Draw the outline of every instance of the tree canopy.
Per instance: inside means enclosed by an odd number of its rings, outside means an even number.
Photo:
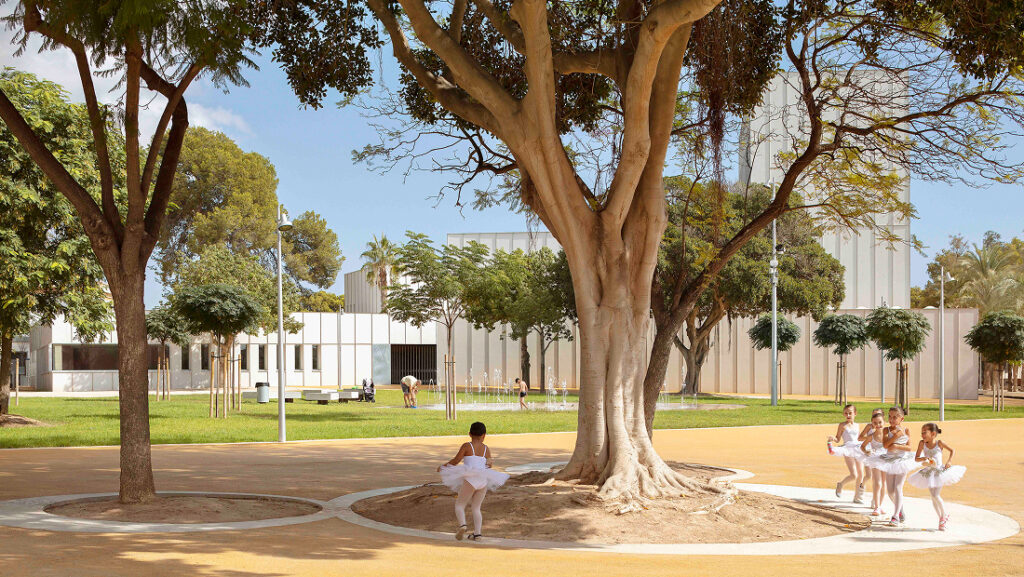
[[[326,291],[317,291],[301,297],[300,308],[302,312],[340,312],[344,307],[345,299],[343,294],[337,294]]]
[[[183,348],[187,347],[191,341],[192,333],[189,329],[189,321],[179,315],[179,311],[165,304],[157,307],[147,312],[146,320],[147,332],[150,338],[158,341],[162,344],[173,343]]]
[[[268,158],[254,152],[245,152],[225,134],[200,127],[191,127],[186,134],[173,184],[167,219],[157,246],[154,264],[164,282],[171,282],[176,271],[183,263],[195,258],[207,247],[222,244],[238,254],[255,256],[267,270],[276,271],[277,214],[278,208],[276,171]],[[282,236],[282,249],[285,271],[296,285],[306,284],[323,289],[334,284],[343,261],[337,236],[316,212],[306,211],[293,220],[293,228]]]
[[[813,335],[814,345],[821,347],[832,347],[834,354],[842,356],[847,355],[865,346],[868,341],[867,326],[864,319],[855,315],[842,314],[840,315],[830,315],[821,320]]]
[[[755,348],[759,350],[769,349],[771,345],[772,322],[771,315],[766,314],[759,317],[753,326],[749,329],[748,334]],[[799,340],[801,333],[799,326],[782,316],[778,316],[777,345],[778,350],[784,352],[790,350]]]
[[[926,338],[931,331],[931,326],[923,314],[919,312],[910,310],[885,307],[880,307],[873,310],[867,317],[867,335],[884,354],[886,359],[893,360],[907,361],[912,359],[923,350]]]
[[[1024,318],[1009,311],[999,311],[986,314],[965,336],[966,343],[983,357],[985,361],[998,364],[1024,360]]]
[[[236,286],[224,284],[207,284],[185,287],[176,294],[173,306],[173,311],[187,322],[190,331],[196,334],[203,333],[210,333],[223,339],[251,329],[259,320],[263,312],[261,304],[244,290]]]

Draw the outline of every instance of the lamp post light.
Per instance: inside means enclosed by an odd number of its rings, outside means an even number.
[[[953,280],[953,277],[947,274],[943,265],[940,265],[940,288],[939,321],[940,328],[939,339],[940,359],[939,382],[939,422],[944,421],[945,403],[945,352],[944,339],[945,335],[944,326],[944,284],[948,276],[949,280]]]
[[[771,389],[771,406],[778,406],[778,359],[777,336],[777,303],[778,269],[779,264],[778,257],[778,248],[776,232],[776,221],[772,220],[772,257],[769,264],[770,268],[770,276],[772,292],[771,297]]]
[[[277,232],[277,296],[278,318],[278,353],[277,357],[278,373],[278,442],[286,442],[285,401],[285,393],[286,379],[284,367],[285,361],[284,343],[285,337],[283,322],[284,318],[283,311],[282,264],[282,234],[292,229],[293,225],[287,216],[282,216],[279,205],[278,209]]]

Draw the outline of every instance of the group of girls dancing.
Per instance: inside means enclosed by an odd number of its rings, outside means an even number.
[[[845,405],[844,410],[845,421],[839,423],[836,435],[828,437],[828,451],[832,454],[843,458],[850,473],[836,484],[836,496],[841,498],[843,487],[852,480],[855,484],[854,502],[864,504],[864,483],[870,478],[872,485],[872,516],[885,518],[882,500],[887,494],[894,507],[888,526],[900,526],[905,522],[904,505],[904,484],[908,482],[915,487],[928,490],[939,519],[938,530],[945,531],[949,520],[941,494],[941,487],[959,482],[966,471],[965,466],[951,465],[955,450],[938,438],[942,431],[935,423],[927,423],[921,427],[921,440],[915,449],[910,442],[910,429],[903,426],[904,414],[901,408],[893,407],[888,410],[888,427],[883,409],[876,409],[872,412],[871,421],[858,432],[855,405]],[[943,451],[948,451],[949,456],[944,462]]]

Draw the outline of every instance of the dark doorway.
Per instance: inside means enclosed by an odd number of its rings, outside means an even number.
[[[405,375],[412,375],[426,384],[432,380],[437,383],[437,358],[436,345],[402,345],[392,344],[391,349],[391,384],[398,384]]]

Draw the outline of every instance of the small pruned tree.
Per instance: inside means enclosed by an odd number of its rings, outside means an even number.
[[[761,316],[748,332],[754,346],[758,351],[770,348],[772,344],[772,324],[771,315],[766,314]],[[791,349],[799,340],[801,333],[799,326],[783,317],[778,316],[777,347],[780,352],[785,352]],[[782,362],[780,358],[777,366],[772,369],[781,372]]]
[[[165,304],[148,312],[146,318],[147,333],[150,339],[158,341],[160,345],[158,356],[157,400],[167,400],[170,390],[170,374],[167,347],[168,343],[173,343],[182,348],[183,354],[187,354],[192,335],[187,327],[188,323],[169,306]]]
[[[263,307],[258,300],[239,287],[225,284],[211,284],[186,287],[174,295],[172,309],[187,321],[188,329],[195,334],[208,333],[217,349],[217,363],[212,365],[210,385],[210,417],[227,416],[228,394],[227,387],[228,353],[233,347],[235,335],[244,331],[257,329],[260,318],[264,314]],[[219,412],[216,403],[218,382],[223,384],[223,400]]]
[[[384,310],[399,322],[408,322],[419,328],[432,320],[446,326],[447,364],[445,368],[446,417],[454,419],[454,355],[452,339],[454,323],[465,315],[470,293],[481,276],[481,272],[488,255],[488,249],[480,243],[470,242],[465,248],[447,244],[438,249],[424,234],[407,232],[408,242],[399,249],[399,264],[410,283],[390,286]]]
[[[845,405],[847,401],[846,374],[846,356],[851,353],[865,346],[868,340],[866,323],[864,319],[855,315],[844,314],[840,315],[831,315],[823,319],[813,334],[813,343],[820,348],[833,347],[833,353],[839,356],[837,367],[835,399],[836,404]]]
[[[965,335],[965,342],[988,362],[997,365],[1008,371],[1010,363],[1024,360],[1024,318],[1009,311],[1001,311],[987,314]],[[992,391],[993,410],[1003,411],[1003,378],[994,379]]]
[[[886,359],[897,361],[896,403],[903,409],[905,414],[909,414],[909,401],[907,377],[907,363],[923,350],[926,338],[931,331],[931,327],[924,315],[918,312],[905,309],[897,309],[885,307],[878,307],[867,318],[867,336],[883,353]]]

